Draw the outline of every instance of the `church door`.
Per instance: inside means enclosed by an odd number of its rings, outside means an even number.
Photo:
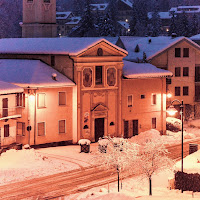
[[[104,135],[104,118],[98,118],[96,119],[95,120],[95,142],[97,142],[98,141],[101,136],[101,139]]]

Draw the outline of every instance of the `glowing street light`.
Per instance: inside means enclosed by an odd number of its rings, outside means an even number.
[[[181,101],[178,100],[176,99],[171,102],[171,106],[169,106],[169,108],[165,111],[171,116],[175,115],[178,111],[174,108],[173,104],[174,102],[178,102],[180,105],[180,109],[182,110],[180,110],[182,125],[182,149],[181,164],[181,170],[183,173],[183,109],[184,107],[183,100]],[[182,190],[181,190],[182,192],[184,191]]]

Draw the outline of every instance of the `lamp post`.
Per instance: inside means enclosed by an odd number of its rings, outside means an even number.
[[[168,114],[172,116],[173,115],[178,112],[174,107],[173,104],[174,102],[178,102],[180,105],[180,109],[182,110],[180,110],[182,125],[182,142],[181,147],[182,145],[181,160],[181,172],[183,172],[183,112],[184,104],[183,106],[183,101],[184,100],[180,101],[176,99],[171,102],[171,106],[166,110]]]

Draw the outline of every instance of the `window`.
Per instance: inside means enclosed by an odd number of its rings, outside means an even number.
[[[128,107],[132,107],[133,101],[133,96],[132,95],[128,95]]]
[[[46,94],[44,93],[39,93],[38,96],[37,102],[38,100],[37,104],[38,102],[38,108],[45,108],[46,104],[45,106],[45,98]]]
[[[181,68],[179,67],[175,67],[175,77],[180,77],[181,75]]]
[[[33,0],[27,0],[27,3],[33,3]]]
[[[17,122],[17,135],[21,136],[25,136],[25,123],[21,122]]]
[[[141,95],[141,99],[145,99],[145,95]]]
[[[156,105],[156,94],[152,94],[152,105]]]
[[[181,57],[181,48],[175,48],[175,57]]]
[[[59,123],[59,133],[65,133],[66,131],[66,120],[60,120]]]
[[[55,66],[55,56],[51,56],[51,65],[52,67]]]
[[[42,122],[38,123],[38,136],[44,136],[45,134],[45,122]]]
[[[188,86],[184,86],[183,89],[183,96],[188,96],[189,94],[189,87]]]
[[[171,78],[166,78],[166,84],[171,84]]]
[[[183,67],[183,76],[189,76],[189,67]]]
[[[152,129],[156,129],[156,118],[152,118]]]
[[[183,48],[183,57],[189,57],[189,48]]]
[[[175,87],[175,96],[180,96],[180,87]]]
[[[25,107],[25,94],[24,93],[20,93],[16,95],[16,106],[19,107]]]
[[[200,82],[200,66],[196,66],[195,69],[195,82]]]
[[[9,137],[9,125],[4,125],[4,137]]]
[[[59,105],[61,106],[62,105],[66,105],[66,92],[59,92]]]
[[[50,0],[43,0],[44,3],[50,3]]]
[[[96,66],[95,75],[95,81],[96,85],[101,85],[103,82],[102,66]]]

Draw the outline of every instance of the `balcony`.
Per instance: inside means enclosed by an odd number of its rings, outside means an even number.
[[[0,109],[0,120],[5,120],[12,119],[21,118],[22,116],[22,107],[14,107],[12,108],[6,108]]]

